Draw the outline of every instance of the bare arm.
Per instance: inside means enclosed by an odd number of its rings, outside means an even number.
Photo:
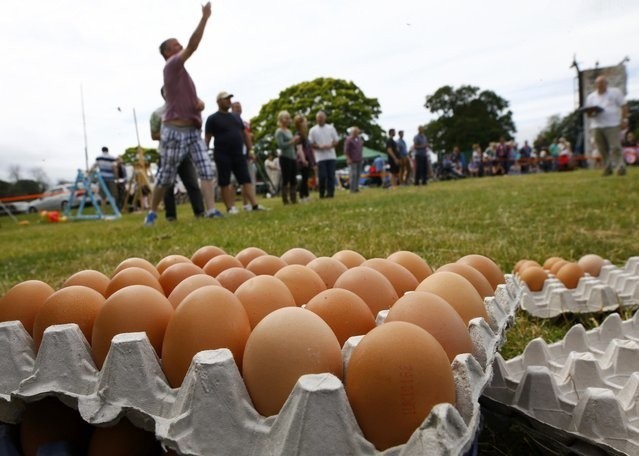
[[[206,24],[211,14],[211,3],[207,2],[206,4],[202,6],[202,16],[195,30],[191,36],[187,45],[180,54],[182,61],[186,61],[195,51],[198,47],[201,40],[202,39]]]
[[[204,140],[207,147],[208,148],[210,148],[210,141],[212,137],[213,136],[209,133],[205,133],[205,137]]]
[[[628,118],[629,113],[628,104],[626,104],[621,107],[621,116],[622,120],[626,118]]]

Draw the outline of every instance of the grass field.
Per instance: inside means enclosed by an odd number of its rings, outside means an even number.
[[[154,228],[142,227],[143,214],[126,214],[121,220],[69,222],[53,224],[41,220],[37,214],[19,216],[29,225],[19,225],[7,217],[0,218],[0,295],[18,282],[29,279],[43,280],[56,288],[72,273],[85,269],[96,269],[109,275],[123,259],[135,256],[145,258],[155,263],[168,254],[190,255],[202,245],[217,245],[232,255],[249,246],[256,246],[278,256],[293,247],[305,247],[319,256],[329,256],[342,249],[354,249],[366,257],[385,257],[396,250],[410,250],[419,254],[434,268],[471,253],[485,254],[495,260],[504,272],[510,272],[517,261],[526,258],[542,262],[552,255],[574,260],[587,253],[596,253],[618,265],[623,265],[630,256],[639,255],[639,168],[632,168],[626,177],[601,177],[600,170],[470,179],[432,183],[425,187],[403,187],[395,190],[365,189],[355,196],[341,190],[333,200],[315,200],[305,205],[283,206],[280,199],[266,199],[260,202],[272,210],[262,213],[246,213],[213,220],[194,219],[187,204],[178,208],[179,222],[169,223],[161,219]],[[568,328],[578,321],[590,328],[602,320],[601,316],[563,317],[552,320],[537,320],[520,313],[502,352],[507,358],[519,353],[532,338],[542,336],[549,341],[560,339]]]

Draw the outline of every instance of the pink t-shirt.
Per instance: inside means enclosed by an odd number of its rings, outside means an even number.
[[[192,120],[197,128],[201,128],[202,122],[201,113],[197,108],[198,98],[196,92],[195,86],[180,57],[180,53],[174,55],[167,60],[163,71],[164,81],[164,93],[166,101],[166,110],[163,116],[162,121],[179,120]]]

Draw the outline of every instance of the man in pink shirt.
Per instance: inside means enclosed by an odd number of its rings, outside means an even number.
[[[161,152],[161,164],[156,177],[156,183],[152,195],[151,208],[145,219],[145,225],[152,226],[157,218],[156,211],[163,198],[165,188],[174,183],[178,167],[186,154],[190,154],[199,174],[202,192],[207,211],[206,217],[219,217],[223,215],[215,208],[213,179],[214,173],[207,149],[201,137],[202,118],[201,113],[205,105],[197,96],[195,86],[184,65],[198,47],[203,35],[206,24],[211,14],[211,5],[209,1],[202,8],[202,16],[185,49],[175,38],[166,39],[160,46],[160,52],[166,61],[163,72],[164,80],[164,91],[166,99],[166,109],[162,119],[162,125],[160,134]]]

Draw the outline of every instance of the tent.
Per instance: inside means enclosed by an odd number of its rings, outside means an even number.
[[[385,159],[388,156],[384,153],[364,146],[363,151],[363,160],[370,163],[379,156],[383,156]],[[346,158],[343,154],[338,156],[336,160],[336,168],[346,167]]]

